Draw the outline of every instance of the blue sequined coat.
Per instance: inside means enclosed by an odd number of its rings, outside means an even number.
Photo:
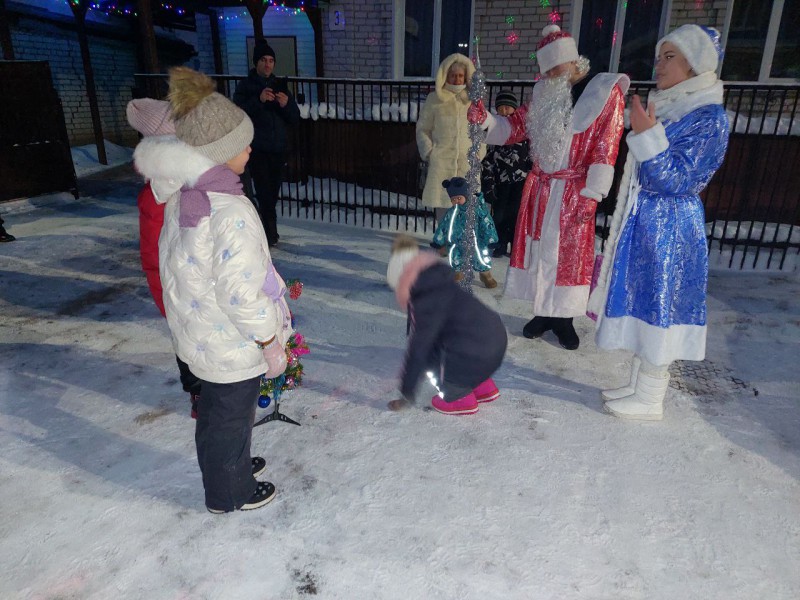
[[[629,349],[652,364],[666,365],[675,360],[702,360],[705,355],[706,320],[706,296],[708,263],[704,208],[699,196],[723,161],[728,141],[728,119],[721,104],[706,104],[673,121],[665,121],[640,134],[628,137],[629,150],[633,157],[628,198],[608,277],[606,302],[599,321],[596,339],[598,346],[608,349]]]
[[[447,247],[450,266],[456,270],[461,266],[462,258],[461,241],[466,229],[466,205],[459,205],[455,204],[445,214],[436,229],[431,246],[435,248]],[[473,270],[481,272],[491,270],[491,259],[487,249],[498,242],[498,237],[495,225],[482,193],[476,195],[475,231],[477,246],[473,254]]]

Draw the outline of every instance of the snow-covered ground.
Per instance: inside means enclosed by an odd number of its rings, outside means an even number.
[[[501,291],[475,287],[475,294],[501,313],[511,335],[508,355],[496,378],[503,395],[471,417],[445,417],[426,408],[424,389],[417,409],[398,414],[387,412],[403,353],[405,321],[384,281],[391,233],[284,217],[274,260],[283,275],[304,281],[303,297],[291,303],[310,346],[304,387],[287,394],[281,408],[303,426],[269,423],[254,430],[253,451],[268,460],[267,476],[280,490],[274,502],[256,511],[214,516],[205,511],[187,395],[180,388],[166,324],[152,303],[139,266],[134,174],[98,173],[80,183],[87,196],[76,202],[67,194],[0,205],[17,240],[0,249],[0,598],[61,599],[395,599],[795,599],[800,597],[800,303],[800,281],[795,274],[713,273],[710,281],[708,361],[676,365],[663,423],[626,423],[603,414],[598,390],[625,380],[629,355],[596,350],[589,319],[577,319],[582,348],[568,353],[549,335],[533,342],[518,335],[529,316],[525,304],[504,300]],[[494,273],[502,283],[507,260],[499,260]]]

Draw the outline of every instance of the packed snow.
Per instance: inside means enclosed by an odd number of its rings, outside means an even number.
[[[254,511],[214,516],[205,510],[187,394],[182,391],[166,323],[153,304],[139,265],[135,174],[125,167],[81,179],[82,199],[63,194],[1,204],[0,210],[18,241],[0,246],[0,559],[0,597],[34,599],[393,599],[795,599],[800,597],[800,369],[800,281],[795,273],[714,272],[710,278],[708,360],[675,365],[663,423],[622,422],[603,413],[598,390],[626,380],[629,354],[596,350],[589,319],[575,319],[583,343],[575,353],[562,350],[550,333],[535,341],[519,335],[530,315],[526,305],[501,296],[507,258],[495,261],[498,290],[475,287],[474,293],[500,313],[509,330],[509,354],[495,378],[503,395],[471,417],[444,416],[428,409],[431,390],[423,387],[414,410],[389,413],[404,349],[406,322],[384,280],[392,232],[284,216],[278,221],[282,238],[273,258],[283,277],[303,280],[304,294],[290,305],[310,345],[304,386],[285,395],[280,409],[303,425],[269,423],[254,430],[253,453],[267,458],[266,477],[279,491],[270,505]]]

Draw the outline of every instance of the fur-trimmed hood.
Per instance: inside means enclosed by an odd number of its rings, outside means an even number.
[[[144,138],[137,146],[133,154],[135,168],[145,179],[149,181],[157,202],[163,204],[186,184],[194,185],[203,173],[214,167],[215,163],[172,135]]]
[[[441,102],[449,102],[456,99],[463,104],[469,104],[468,88],[471,84],[471,80],[476,68],[468,57],[458,53],[454,53],[445,58],[441,63],[437,71],[435,81],[435,89],[437,97]],[[456,95],[444,89],[446,82],[448,70],[455,63],[461,63],[466,67],[465,82],[467,88]]]

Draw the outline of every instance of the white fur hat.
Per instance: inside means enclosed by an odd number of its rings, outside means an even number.
[[[402,248],[392,253],[387,269],[387,283],[392,290],[396,289],[400,278],[406,266],[419,252],[419,247]]]
[[[558,65],[578,60],[579,56],[576,44],[574,38],[567,32],[562,31],[558,25],[552,24],[545,27],[542,32],[543,38],[538,44],[536,54],[541,73],[545,73]]]
[[[656,48],[657,57],[664,42],[669,42],[675,45],[687,60],[697,76],[707,72],[715,72],[721,56],[720,35],[716,29],[692,24],[686,24],[674,30],[658,41]]]

